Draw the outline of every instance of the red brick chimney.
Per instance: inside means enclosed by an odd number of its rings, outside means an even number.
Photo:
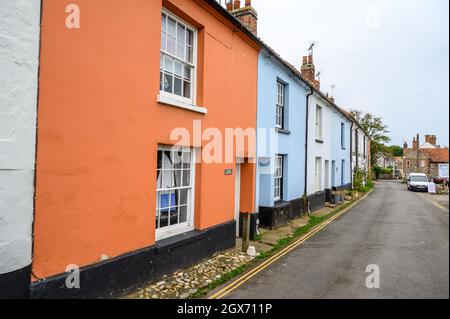
[[[436,146],[437,142],[437,138],[436,135],[425,135],[425,142],[429,143],[435,146]]]
[[[311,82],[316,89],[320,89],[320,83],[317,79],[316,81],[315,67],[313,61],[313,56],[310,52],[309,56],[304,56],[302,60],[301,73],[302,76]]]
[[[419,147],[419,135],[417,135],[417,138],[413,138],[413,143],[412,141],[413,149],[413,150],[417,150]]]
[[[257,19],[258,19],[256,10],[251,6],[251,0],[245,0],[245,6],[241,8],[241,0],[227,0],[226,5],[227,11],[229,12],[236,18],[245,26],[256,36],[257,34]]]

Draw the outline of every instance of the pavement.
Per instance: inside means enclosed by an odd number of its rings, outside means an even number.
[[[396,181],[385,181],[377,184],[375,189],[366,199],[331,223],[305,242],[260,272],[224,298],[237,299],[245,299],[328,298],[332,299],[341,298],[363,299],[368,298],[449,298],[449,218],[448,209],[441,205],[435,205],[426,194],[413,193],[406,190],[406,186]],[[367,288],[366,280],[370,273],[366,272],[368,265],[375,265],[379,272],[379,288]]]

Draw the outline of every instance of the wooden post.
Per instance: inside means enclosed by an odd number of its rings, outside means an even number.
[[[251,217],[249,213],[246,213],[242,215],[243,217],[243,223],[242,245],[242,251],[246,254],[249,246],[250,236],[250,217]]]

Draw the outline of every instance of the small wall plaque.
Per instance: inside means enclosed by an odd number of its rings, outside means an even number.
[[[225,175],[232,175],[233,174],[233,170],[231,169],[227,169],[224,171]]]

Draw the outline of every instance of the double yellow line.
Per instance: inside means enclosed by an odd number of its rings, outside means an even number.
[[[209,297],[207,299],[220,299],[224,297],[232,292],[252,278],[260,272],[306,241],[328,225],[329,224],[352,208],[368,195],[372,192],[370,191],[358,201],[350,205],[327,220],[313,229],[309,232],[298,239],[294,242],[290,244],[274,255],[259,265],[230,284]]]

